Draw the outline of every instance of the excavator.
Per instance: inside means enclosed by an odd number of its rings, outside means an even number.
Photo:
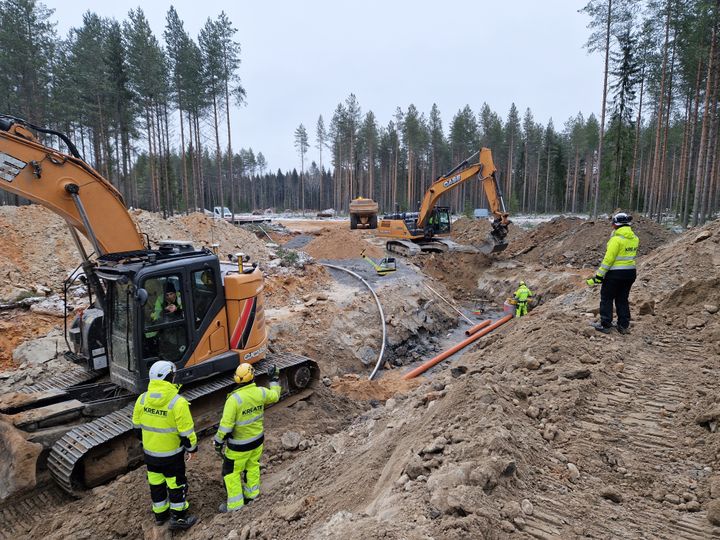
[[[44,445],[37,469],[46,471],[71,495],[100,484],[142,462],[142,450],[132,434],[132,409],[136,396],[147,389],[149,367],[160,359],[172,361],[178,369],[175,382],[184,385],[181,394],[191,402],[198,433],[215,425],[227,392],[233,387],[232,373],[241,361],[253,363],[260,381],[272,364],[280,368],[284,396],[307,394],[319,373],[317,363],[301,355],[269,352],[263,300],[264,277],[258,265],[241,256],[236,263],[223,262],[208,248],[196,249],[187,241],[165,241],[153,248],[132,219],[118,190],[85,162],[69,138],[61,133],[36,126],[14,117],[0,116],[0,189],[42,205],[64,219],[81,257],[82,277],[88,289],[89,306],[76,316],[66,336],[70,350],[66,355],[76,365],[21,392],[0,396],[0,415],[26,433],[26,439]],[[38,137],[58,137],[68,147],[69,155],[39,142]],[[178,309],[166,311],[161,308],[173,292]],[[65,282],[65,293],[73,280]]]
[[[426,252],[468,251],[468,247],[460,245],[446,238],[451,232],[450,208],[435,206],[442,195],[477,177],[481,179],[492,217],[491,230],[485,242],[471,250],[487,254],[501,252],[507,247],[506,238],[510,221],[496,177],[496,170],[490,149],[484,147],[445,174],[436,179],[426,191],[418,212],[398,212],[383,216],[376,232],[378,236],[387,239],[386,249],[390,252],[405,256],[411,256]],[[470,161],[479,156],[475,163]]]

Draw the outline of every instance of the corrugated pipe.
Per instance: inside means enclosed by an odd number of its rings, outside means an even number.
[[[481,337],[487,334],[512,319],[513,315],[509,314],[491,324],[485,328],[475,333],[463,341],[407,373],[402,377],[405,381],[416,377],[455,353],[469,345]]]
[[[371,292],[376,302],[380,315],[382,327],[382,344],[376,365],[369,377],[368,380],[372,380],[381,365],[386,343],[386,326],[384,318],[384,313],[378,297],[375,292],[366,280],[356,273],[346,268],[340,266],[324,263],[319,263],[326,267],[327,267],[343,271],[353,276],[361,281]]]
[[[465,331],[465,334],[469,336],[475,333],[485,327],[491,324],[492,320],[486,320],[470,328]]]

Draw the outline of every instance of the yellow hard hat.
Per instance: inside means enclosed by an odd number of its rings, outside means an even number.
[[[246,384],[252,382],[254,378],[254,369],[252,365],[248,363],[242,363],[235,369],[234,379],[237,384]]]
[[[525,284],[525,283],[522,279],[519,283],[520,286],[524,286]]]

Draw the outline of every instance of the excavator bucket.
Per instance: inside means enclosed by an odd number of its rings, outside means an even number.
[[[491,237],[481,244],[476,246],[480,252],[486,255],[489,255],[493,253],[498,253],[504,251],[508,246],[507,242],[498,242],[493,238]]]

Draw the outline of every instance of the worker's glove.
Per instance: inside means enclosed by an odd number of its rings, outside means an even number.
[[[271,381],[278,381],[280,376],[280,369],[274,364],[268,368],[267,372],[268,376]]]
[[[224,443],[219,443],[213,440],[214,444],[214,448],[216,453],[221,457],[225,456],[224,455],[223,453]]]
[[[591,287],[593,287],[603,282],[603,278],[597,275],[596,275],[591,278],[586,280],[586,284]]]

